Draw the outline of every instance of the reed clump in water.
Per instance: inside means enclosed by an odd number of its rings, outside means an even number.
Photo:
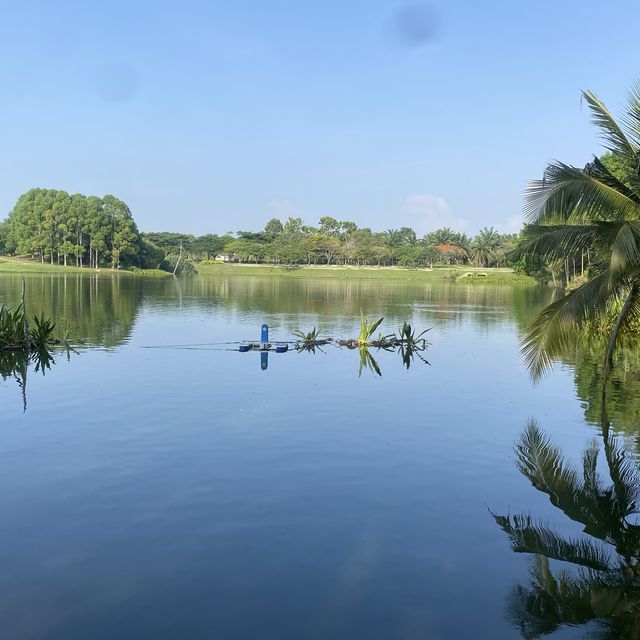
[[[32,322],[28,320],[25,308],[25,290],[23,279],[22,290],[22,300],[20,306],[14,310],[3,305],[0,308],[0,350],[12,352],[22,351],[28,353],[40,352],[48,350],[55,346],[63,344],[69,349],[67,334],[62,341],[54,337],[54,332],[57,324],[43,314],[34,316]]]
[[[314,326],[312,330],[306,333],[301,330],[296,330],[291,333],[301,341],[295,345],[296,350],[301,351],[310,351],[315,352],[316,348],[320,349],[323,346],[330,344],[334,340],[331,338],[320,338],[320,329]]]
[[[429,345],[424,335],[431,329],[426,329],[419,333],[406,320],[396,333],[385,335],[380,334],[374,339],[375,332],[382,323],[384,318],[373,321],[369,321],[361,311],[360,331],[357,338],[344,339],[320,338],[320,331],[314,327],[308,333],[298,329],[292,333],[301,341],[295,344],[296,351],[307,351],[315,353],[316,348],[322,351],[321,347],[330,343],[353,350],[358,350],[360,355],[359,376],[364,369],[369,369],[378,375],[382,375],[379,366],[368,348],[375,348],[399,353],[404,366],[408,369],[416,356],[425,363],[429,364],[421,354]]]

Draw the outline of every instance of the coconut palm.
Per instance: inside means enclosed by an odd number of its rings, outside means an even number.
[[[586,536],[574,539],[564,538],[527,514],[501,516],[492,514],[496,522],[508,536],[515,552],[533,554],[529,585],[516,587],[509,600],[509,618],[520,628],[523,638],[536,638],[553,632],[563,625],[584,625],[597,621],[597,638],[640,639],[640,527],[637,518],[640,507],[640,477],[637,466],[610,434],[607,427],[603,431],[605,460],[610,482],[606,485],[597,470],[599,447],[595,443],[582,455],[582,468],[579,472],[566,462],[559,449],[553,446],[533,420],[516,445],[517,466],[537,490],[547,494],[552,504],[571,520],[581,525]],[[554,572],[550,560],[563,562],[574,566],[575,570]]]
[[[545,308],[532,324],[523,343],[523,353],[534,377],[539,376],[568,345],[575,328],[617,304],[619,308],[617,320],[611,330],[605,356],[605,384],[610,371],[614,350],[621,335],[630,322],[640,317],[640,83],[630,92],[625,113],[618,123],[604,105],[593,93],[587,91],[582,94],[610,154],[606,161],[596,157],[582,169],[558,162],[548,165],[542,180],[533,182],[527,190],[525,215],[530,223],[525,231],[526,240],[518,254],[539,257],[549,261],[566,260],[577,255],[589,255],[588,281]]]

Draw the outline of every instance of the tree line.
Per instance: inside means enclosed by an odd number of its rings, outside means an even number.
[[[437,264],[472,264],[482,267],[502,266],[509,264],[508,254],[513,250],[518,240],[517,234],[500,234],[492,227],[482,229],[474,238],[444,227],[420,237],[409,226],[374,233],[370,228],[359,228],[354,222],[338,220],[329,216],[322,216],[317,226],[305,225],[300,217],[290,217],[283,222],[275,217],[269,220],[262,231],[240,231],[220,236],[211,234],[199,237],[176,233],[143,233],[141,237],[164,249],[167,255],[175,255],[180,249],[192,260],[208,260],[218,258],[240,263],[262,263],[288,265],[335,265],[425,267]]]
[[[130,210],[125,202],[111,195],[102,197],[73,194],[60,190],[34,188],[21,195],[5,222],[0,222],[0,253],[27,255],[51,264],[119,268],[154,268],[173,271],[176,266],[189,269],[189,262],[220,258],[239,263],[264,263],[280,265],[330,265],[431,267],[435,265],[472,264],[482,267],[511,265],[509,255],[518,242],[517,234],[500,234],[492,227],[482,229],[473,238],[445,227],[419,237],[414,230],[406,226],[379,232],[328,216],[322,216],[316,226],[306,225],[300,217],[290,217],[283,222],[276,218],[270,219],[261,231],[239,231],[223,235],[207,234],[200,236],[168,232],[139,232]]]

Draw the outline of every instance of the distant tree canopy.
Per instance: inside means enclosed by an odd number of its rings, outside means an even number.
[[[509,253],[520,241],[515,234],[500,234],[492,227],[483,229],[473,238],[445,227],[431,232],[420,238],[412,228],[406,227],[375,232],[368,228],[359,228],[356,223],[327,216],[319,217],[318,226],[306,225],[300,217],[290,217],[283,222],[277,218],[268,219],[262,231],[243,230],[223,235],[209,234],[199,236],[173,232],[139,232],[128,207],[122,200],[110,195],[101,198],[44,189],[32,189],[21,196],[5,222],[0,221],[0,253],[25,254],[56,264],[111,268],[148,267],[173,271],[178,264],[181,269],[192,268],[190,261],[210,260],[220,257],[233,262],[283,264],[400,266],[410,268],[447,264],[474,264],[481,267],[509,265]]]
[[[246,263],[336,265],[334,264],[383,266],[394,265],[410,268],[447,264],[472,264],[482,267],[504,266],[509,264],[508,254],[517,245],[517,234],[500,234],[492,227],[483,229],[473,238],[446,228],[438,229],[419,238],[414,230],[406,226],[375,233],[369,228],[359,228],[355,222],[338,220],[329,216],[322,216],[317,227],[306,225],[300,217],[291,217],[284,221],[274,218],[267,221],[262,231],[242,230],[220,236],[213,234],[197,237],[192,235],[172,232],[146,232],[141,234],[142,243],[149,243],[161,252],[155,255],[158,263],[169,269],[181,249],[186,258],[193,260],[208,260],[220,257],[233,262]]]
[[[369,228],[359,228],[353,221],[341,221],[329,216],[321,216],[317,227],[305,225],[300,217],[291,217],[284,221],[272,217],[266,224],[263,231],[241,231],[223,236],[205,236],[201,238],[175,233],[144,233],[143,237],[175,254],[180,243],[192,259],[206,259],[220,255],[230,261],[244,263],[343,265],[396,265],[404,267],[422,267],[437,264],[474,264],[484,267],[508,265],[507,255],[517,242],[516,234],[503,235],[491,228],[482,229],[476,237],[472,238],[447,228],[440,229],[419,238],[414,230],[406,226],[375,233]]]
[[[39,257],[40,261],[67,265],[71,262],[81,266],[119,268],[123,266],[140,265],[140,240],[137,228],[127,204],[110,194],[102,198],[78,194],[70,195],[66,191],[33,188],[21,196],[4,224],[5,230],[4,249],[10,253],[27,254]]]

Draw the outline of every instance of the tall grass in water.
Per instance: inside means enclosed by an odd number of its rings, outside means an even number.
[[[13,310],[3,305],[0,309],[0,349],[12,351],[18,350],[31,351],[37,351],[50,348],[60,342],[53,337],[56,324],[42,314],[33,318],[33,322],[29,323],[22,308]]]
[[[25,283],[22,279],[22,299],[19,307],[13,310],[4,305],[0,306],[0,351],[24,351],[28,353],[47,350],[56,345],[64,344],[69,349],[68,332],[65,331],[65,335],[63,341],[54,338],[54,332],[57,324],[42,314],[34,316],[31,323],[26,316],[25,294]]]
[[[357,341],[358,345],[362,346],[366,346],[370,345],[375,331],[380,325],[383,322],[384,318],[379,318],[378,320],[370,322],[364,315],[364,314],[361,308],[361,315],[360,332]]]
[[[0,309],[0,378],[5,379],[12,377],[16,379],[22,392],[24,412],[27,407],[27,375],[30,365],[35,365],[35,372],[39,371],[43,374],[55,363],[51,350],[54,346],[61,345],[67,349],[67,354],[73,350],[69,343],[69,333],[66,329],[62,340],[57,339],[53,336],[57,324],[42,314],[34,316],[32,322],[28,320],[25,309],[25,286],[23,278],[22,285],[22,298],[20,306],[13,310],[3,305]]]

